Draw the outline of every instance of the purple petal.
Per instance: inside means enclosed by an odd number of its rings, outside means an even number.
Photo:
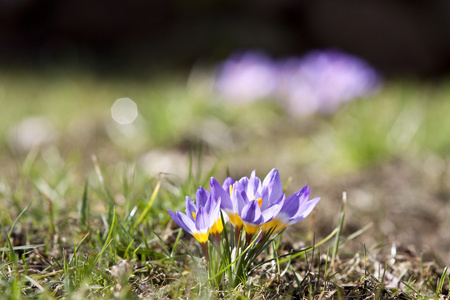
[[[247,190],[248,195],[249,193],[249,198],[252,197],[250,198],[256,197],[258,192],[261,185],[261,181],[255,174],[255,169],[251,174],[248,185]]]
[[[217,220],[219,211],[220,209],[220,198],[217,200],[211,197],[209,197],[204,208],[205,210],[208,214],[210,218],[210,223],[211,225]]]
[[[291,218],[299,214],[299,210],[308,200],[310,192],[310,190],[309,186],[306,186],[302,188],[302,189],[295,193],[290,196],[286,199],[282,209],[281,208],[281,213],[287,215]]]
[[[197,205],[195,204],[194,203],[190,197],[186,196],[186,213],[189,218],[193,221],[194,221],[194,218],[192,213],[197,213]]]
[[[214,205],[215,205],[216,202],[215,201],[212,197],[209,197],[206,202],[204,206],[203,207],[204,207],[205,211],[209,213]],[[203,206],[198,206],[200,207],[198,208],[202,207]]]
[[[211,203],[212,203],[210,212],[208,210],[210,217],[210,222],[211,226],[216,222],[219,217],[220,219],[220,205],[221,199],[213,200],[215,199],[211,198]]]
[[[179,223],[181,223],[179,220],[179,219],[176,214],[177,213],[175,213],[168,209],[168,212],[169,214],[175,222],[176,223],[179,225]]]
[[[309,201],[308,200],[310,195],[310,187],[307,185],[301,189],[298,193],[299,193],[299,201],[301,207],[305,202]]]
[[[203,188],[204,187],[199,187],[196,194],[196,202],[198,207],[201,206],[205,206],[207,201],[210,196],[210,193]]]
[[[277,203],[272,205],[262,212],[262,216],[264,221],[264,223],[268,222],[275,218],[279,213],[283,206],[285,200],[284,197],[281,197],[277,202]]]
[[[172,217],[175,222],[184,230],[189,233],[192,234],[196,232],[195,223],[188,217],[182,213],[180,212],[176,212],[176,215],[173,213],[169,211],[169,213]]]
[[[242,194],[238,194],[238,196],[236,198],[236,203],[235,201],[236,208],[235,212],[241,212],[244,206],[251,202],[246,196],[245,193],[240,193]]]
[[[262,199],[261,209],[264,210],[270,205],[269,200],[269,188],[263,184],[262,187],[262,189],[260,191],[256,196],[258,198],[262,198],[263,200]]]
[[[316,197],[316,198],[309,200],[304,208],[302,213],[302,217],[305,218],[309,215],[318,203],[320,201],[320,197]]]
[[[261,224],[263,220],[260,208],[259,207],[259,203],[256,201],[251,201],[243,207],[240,217],[244,222],[249,223],[255,225],[259,225]]]
[[[248,179],[245,177],[234,183],[232,189],[232,194],[235,193],[241,193],[246,192],[247,182],[248,184]]]
[[[237,213],[241,212],[244,206],[248,203],[249,203],[249,200],[245,192],[245,191],[242,190],[242,185],[238,182],[234,182],[236,183],[232,186],[234,187],[232,193],[233,211]]]
[[[302,207],[301,208],[296,216],[295,216],[288,222],[291,224],[297,223],[307,217],[312,211],[320,200],[320,196],[309,201]]]
[[[228,191],[225,191],[221,185],[219,184],[215,178],[211,177],[210,181],[211,191],[211,196],[215,199],[221,199],[221,208],[225,210],[232,211],[233,209],[233,205]]]
[[[292,217],[297,214],[300,206],[299,196],[299,192],[296,193],[288,197],[284,202],[284,204],[280,212],[281,213],[288,215],[290,217]]]
[[[210,222],[210,218],[208,213],[204,207],[200,207],[197,214],[195,222],[195,226],[197,230],[197,231],[202,232],[209,230],[212,224]]]
[[[278,200],[280,196],[282,193],[282,186],[278,170],[274,168],[270,171],[266,177],[263,182],[263,185],[268,187],[269,189],[269,203],[271,204]]]
[[[239,186],[243,191],[247,191],[249,182],[249,179],[246,177],[242,177],[236,184],[235,182],[235,186]]]
[[[227,177],[229,178],[226,178],[222,186],[225,191],[229,191],[230,186],[233,185],[234,181],[231,177]]]

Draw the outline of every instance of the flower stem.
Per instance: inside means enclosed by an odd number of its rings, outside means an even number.
[[[249,246],[253,236],[253,234],[246,233],[246,241],[245,248],[247,248]]]
[[[240,238],[242,227],[241,225],[240,227],[236,227],[235,230],[235,244],[237,249],[239,249],[240,245]]]
[[[209,263],[209,254],[208,249],[207,242],[203,243],[201,243],[204,255],[207,263]]]

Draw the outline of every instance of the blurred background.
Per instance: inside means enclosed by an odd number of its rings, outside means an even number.
[[[63,211],[82,194],[83,181],[95,171],[90,155],[95,154],[113,184],[117,179],[116,195],[120,194],[120,180],[124,164],[136,165],[136,171],[151,177],[165,171],[171,179],[167,189],[186,180],[191,153],[201,153],[197,169],[214,170],[217,178],[248,176],[254,168],[261,178],[274,166],[280,170],[283,182],[290,182],[287,192],[292,193],[309,183],[313,196],[322,196],[315,216],[291,232],[312,229],[320,237],[326,236],[336,225],[342,192],[347,191],[349,200],[346,233],[351,233],[372,222],[371,232],[355,242],[354,248],[361,252],[363,243],[381,252],[396,247],[415,258],[420,252],[440,262],[450,262],[450,118],[450,2],[445,0],[415,1],[396,0],[334,1],[267,1],[146,1],[0,0],[0,190],[4,207],[11,207],[9,214],[17,216],[23,203],[34,197],[27,194],[30,187],[17,181],[26,174],[38,189],[44,180],[61,197],[54,209]],[[163,213],[169,204],[162,203],[157,207]],[[183,207],[183,195],[180,196],[179,209]],[[14,218],[4,211],[2,218]]]
[[[381,0],[347,1],[295,1],[291,0],[273,1],[164,1],[160,0],[146,1],[141,0],[123,1],[24,0],[14,1],[2,0],[0,4],[0,49],[1,59],[4,64],[15,63],[45,66],[52,63],[69,62],[95,69],[114,70],[121,68],[147,73],[157,66],[189,69],[197,62],[213,62],[223,59],[236,49],[262,48],[277,56],[297,54],[316,48],[338,47],[343,50],[362,57],[384,73],[392,74],[441,75],[447,71],[450,65],[450,4],[444,0],[418,1],[385,1]]]

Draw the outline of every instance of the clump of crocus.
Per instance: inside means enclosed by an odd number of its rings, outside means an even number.
[[[295,224],[308,216],[319,201],[320,197],[309,200],[310,188],[306,186],[288,197],[282,191],[282,186],[278,170],[273,168],[261,183],[254,170],[249,178],[244,177],[237,181],[227,178],[221,186],[213,176],[210,181],[211,193],[201,187],[197,190],[195,203],[190,197],[186,196],[186,214],[179,212],[174,213],[169,210],[169,214],[180,227],[191,234],[203,245],[207,242],[210,234],[219,239],[224,227],[220,215],[220,208],[224,211],[238,234],[243,228],[248,235],[253,236],[260,228],[264,233],[272,229],[277,232],[289,225]]]
[[[361,58],[335,49],[311,51],[302,56],[293,56],[282,59],[276,60],[265,54],[250,51],[233,54],[219,67],[215,77],[215,85],[218,95],[229,103],[237,105],[264,99],[278,100],[290,115],[303,116],[319,113],[329,114],[335,112],[343,103],[374,94],[381,85],[381,78],[377,71]]]
[[[271,234],[279,232],[287,226],[297,223],[309,215],[321,198],[309,200],[310,190],[308,185],[286,198],[282,186],[278,170],[273,168],[261,182],[254,170],[249,177],[244,177],[236,181],[228,177],[221,186],[215,178],[210,179],[211,193],[200,187],[197,191],[195,204],[190,197],[186,197],[186,215],[180,212],[174,213],[169,210],[171,217],[181,228],[194,236],[202,244],[207,260],[209,256],[207,243],[211,233],[216,246],[215,250],[228,252],[228,265],[232,261],[230,253],[229,244],[235,246],[234,255],[242,255],[249,246],[256,246],[261,239],[262,244],[270,242],[268,238]],[[223,234],[224,225],[222,220],[227,216],[235,231],[234,242],[230,243],[228,237]],[[237,269],[242,271],[242,265],[250,266],[249,260],[255,259],[259,250],[251,251],[244,259],[245,263],[241,264]],[[245,243],[240,243],[242,230],[245,232]],[[221,237],[226,240],[221,249]],[[263,249],[264,245],[258,244],[259,249]],[[239,276],[246,276],[245,272]],[[224,214],[220,215],[220,209]],[[258,240],[253,239],[258,236]]]

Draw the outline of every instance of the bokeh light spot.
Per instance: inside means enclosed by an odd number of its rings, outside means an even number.
[[[129,98],[118,98],[114,103],[111,108],[111,113],[113,120],[119,124],[129,124],[133,122],[134,122],[138,115],[138,111],[137,106],[135,102]]]

